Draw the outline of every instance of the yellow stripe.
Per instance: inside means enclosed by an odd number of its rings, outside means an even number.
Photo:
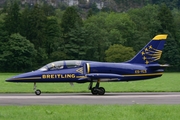
[[[127,75],[123,75],[124,77],[135,76],[149,76],[158,75],[162,75],[162,73],[156,73],[152,74],[137,74]]]
[[[88,78],[85,76],[76,76],[76,78]]]
[[[87,72],[89,75],[90,71],[90,67],[89,63],[85,63],[87,64]]]
[[[162,33],[161,35],[157,35],[152,39],[155,40],[163,40],[167,39],[167,36],[169,36],[165,34],[163,35]]]
[[[37,79],[41,79],[41,77],[31,77],[29,78],[15,78],[12,80],[30,80],[33,79],[31,80]]]

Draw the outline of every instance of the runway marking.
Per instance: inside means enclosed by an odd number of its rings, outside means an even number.
[[[70,98],[94,98],[92,99],[107,98],[105,99],[109,98],[112,99],[112,98],[116,99],[114,98],[156,98],[171,97],[180,97],[180,95],[125,95],[121,96],[0,96],[0,99],[52,99],[59,98],[63,99]]]

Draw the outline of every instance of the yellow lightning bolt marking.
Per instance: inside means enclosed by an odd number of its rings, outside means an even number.
[[[151,46],[150,44],[149,49],[152,49],[152,45]]]
[[[148,64],[149,62],[148,63],[147,59],[145,63]]]
[[[145,51],[148,51],[148,48],[145,48]]]
[[[143,50],[141,53],[143,56],[145,54]]]
[[[144,55],[143,60],[146,60],[146,57]]]

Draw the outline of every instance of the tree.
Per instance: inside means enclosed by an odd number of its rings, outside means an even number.
[[[31,9],[27,6],[25,6],[25,7],[21,14],[21,18],[20,31],[19,33],[23,36],[28,38],[29,40],[29,36],[28,36],[31,31],[30,30],[30,25],[31,27],[29,16],[30,18]]]
[[[76,29],[72,29],[70,33],[69,34],[70,38],[69,43],[65,45],[67,50],[66,52],[69,57],[68,59],[86,59],[86,57],[85,57],[87,49],[86,44],[86,38],[88,37],[87,32],[83,27],[76,27]]]
[[[110,44],[108,40],[108,34],[106,30],[107,29],[103,29],[106,27],[105,24],[105,18],[104,16],[108,15],[104,13],[104,15],[102,12],[102,14],[94,16],[91,17],[86,20],[84,24],[84,28],[86,29],[88,37],[87,37],[85,42],[87,47],[86,58],[86,59],[93,60],[104,61],[104,56],[105,56],[104,52],[108,47]]]
[[[3,64],[2,61],[4,61],[4,58],[2,56],[5,51],[5,46],[9,38],[9,33],[3,29],[6,29],[4,27],[4,23],[2,22],[0,22],[0,64],[1,62],[0,66],[0,71],[4,71],[4,64],[7,64],[4,62]]]
[[[111,45],[116,44],[123,44],[123,45],[127,43],[127,41],[130,41],[134,35],[135,28],[135,24],[131,19],[129,15],[125,13],[120,13],[122,14],[112,12],[110,13],[109,13],[105,20],[106,20],[105,23],[105,29],[107,30],[108,34],[108,39],[111,43]]]
[[[12,34],[9,39],[4,45],[3,53],[0,55],[0,59],[2,66],[4,69],[4,71],[9,71],[7,72],[14,71],[12,72],[16,71],[16,72],[28,70],[28,69],[33,67],[33,61],[36,54],[36,50],[34,49],[34,45],[28,40],[24,37],[23,37],[19,34]]]
[[[90,9],[89,11],[88,9],[87,18],[88,18],[92,16],[93,14],[92,9]]]
[[[82,20],[78,14],[75,8],[73,7],[68,7],[64,13],[62,17],[61,26],[64,37],[72,30],[70,29],[73,29],[77,26],[75,25],[82,26],[83,22],[82,24]]]
[[[30,42],[34,44],[35,48],[37,51],[36,62],[34,64],[38,66],[38,65],[41,66],[42,64],[46,64],[46,62],[48,58],[48,56],[46,52],[46,46],[47,38],[48,38],[46,33],[47,23],[47,18],[41,7],[42,6],[40,6],[36,4],[32,8],[28,8],[28,6],[22,14],[22,21],[21,34],[27,38]]]
[[[117,44],[125,44],[127,40],[131,40],[132,37],[134,32],[134,24],[133,22],[128,15],[129,14],[123,13],[113,13],[115,12],[108,13],[102,12],[88,18],[84,23],[84,26],[87,31],[89,36],[86,39],[87,42],[86,43],[88,47],[87,54],[87,58],[94,60],[104,61],[105,55],[104,51],[107,50],[110,45]]]
[[[91,6],[93,14],[95,14],[99,12],[100,11],[97,7],[96,3],[94,2]]]
[[[179,36],[178,33],[177,35],[178,30],[175,25],[174,19],[172,14],[169,8],[164,4],[162,4],[159,10],[158,16],[158,20],[159,20],[161,24],[161,28],[159,30],[160,33],[164,33],[168,34],[168,39],[166,43],[166,45],[164,49],[164,53],[162,57],[162,61],[171,65],[172,65],[172,70],[180,70],[179,67],[180,69],[180,61],[179,63],[180,55],[179,57],[180,50],[179,46],[180,44],[178,40]]]
[[[20,9],[18,4],[17,1],[13,1],[15,2],[11,2],[13,3],[11,4],[9,9],[7,10],[7,14],[5,18],[5,24],[4,22],[5,26],[5,30],[9,32],[9,34],[16,33],[20,32],[19,31],[21,21],[20,20],[20,15],[19,11]]]
[[[44,3],[42,7],[42,9],[44,12],[46,16],[54,16],[55,14],[55,10],[53,6],[48,4],[49,3]]]
[[[64,60],[68,59],[68,56],[62,51],[58,50],[53,52],[52,52],[49,58],[49,62],[55,61]]]
[[[159,5],[163,3],[164,4],[166,4],[169,8],[173,9],[174,8],[178,8],[178,6],[179,0],[152,0],[152,4],[159,4]]]
[[[74,45],[77,45],[76,48],[80,48],[81,42],[83,42],[83,41],[80,37],[76,37],[80,35],[78,34],[81,33],[81,28],[83,25],[82,19],[81,18],[78,14],[75,8],[73,7],[68,7],[64,13],[62,17],[61,24],[62,32],[63,44],[62,42],[61,48],[63,48],[62,52],[63,51],[67,56],[68,54],[68,59],[78,59],[78,58],[77,54],[72,54],[77,52],[73,51],[71,50],[74,49]],[[70,48],[72,49],[69,49]]]
[[[179,46],[175,40],[171,35],[172,34],[168,34],[168,39],[167,39],[165,47],[163,51],[162,58],[160,61],[161,63],[166,64],[170,64],[171,68],[170,66],[169,70],[174,71],[179,71],[180,69],[180,57],[179,52],[180,54]]]
[[[26,31],[26,35],[25,35],[27,39],[31,41],[35,46],[36,49],[43,48],[44,46],[44,41],[46,38],[45,30],[46,26],[47,19],[44,13],[41,8],[41,7],[36,4],[32,9],[28,9],[31,11],[27,14],[25,11],[23,15],[24,16],[23,19],[24,17],[23,23],[27,25],[27,26],[22,29],[22,31]],[[24,23],[25,22],[27,23]]]
[[[56,9],[55,12],[55,16],[57,19],[59,25],[61,23],[61,19],[63,15],[63,13],[65,12],[60,9]]]
[[[135,53],[132,47],[126,47],[120,44],[113,44],[115,45],[111,45],[105,52],[106,55],[105,60],[109,62],[121,62],[126,61],[132,58],[135,54]]]
[[[4,46],[2,45],[7,42],[9,38],[9,33],[5,30],[5,26],[3,21],[0,21],[0,45]],[[0,49],[2,48],[1,46]]]
[[[165,4],[161,4],[159,8],[158,16],[157,16],[159,21],[160,21],[161,24],[161,28],[159,30],[160,33],[163,33],[168,30],[168,31],[172,33],[173,36],[175,32],[175,28],[176,28],[174,24],[174,20],[172,14],[170,10]]]
[[[133,47],[133,49],[137,52],[146,44],[148,43],[150,39],[154,37],[155,35],[159,34],[159,31],[158,31],[161,26],[160,24],[161,24],[159,20],[158,19],[157,14],[159,10],[159,6],[155,5],[147,5],[142,8],[132,9],[129,11],[128,12],[128,16],[129,14],[130,18],[134,23],[133,28],[134,26],[134,31],[131,37],[127,40],[125,45],[128,46]]]
[[[45,29],[45,32],[47,33],[45,33],[47,37],[46,38],[44,41],[45,43],[46,53],[48,54],[48,58],[52,52],[56,51],[58,47],[59,47],[61,42],[60,43],[59,38],[61,35],[60,27],[57,21],[57,18],[53,16],[49,17],[48,16],[46,25]]]

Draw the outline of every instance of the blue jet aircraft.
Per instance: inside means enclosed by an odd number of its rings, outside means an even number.
[[[13,77],[6,80],[6,82],[29,82],[34,83],[34,86],[35,94],[40,96],[41,92],[39,89],[36,89],[36,83],[40,83],[59,82],[69,82],[84,83],[89,82],[89,89],[93,95],[104,95],[106,90],[102,87],[100,87],[100,82],[116,82],[129,81],[142,80],[159,77],[162,76],[165,67],[169,66],[168,65],[164,65],[158,64],[158,60],[160,59],[162,52],[167,36],[167,35],[163,34],[155,36],[142,50],[141,50],[130,60],[122,63],[106,62],[87,61],[83,60],[68,60],[58,61],[50,63],[35,71],[30,72],[18,75]],[[93,87],[93,82],[97,82],[96,83],[95,87]]]

